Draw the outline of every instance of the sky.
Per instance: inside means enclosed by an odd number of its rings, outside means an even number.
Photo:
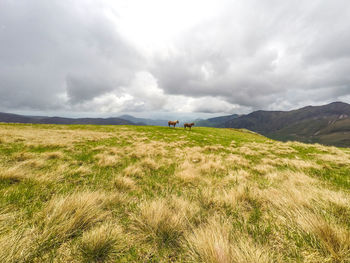
[[[335,101],[350,102],[350,2],[346,0],[263,0],[176,0],[0,0],[0,111],[36,115],[79,117],[84,116],[104,117],[131,114],[138,117],[161,118],[202,118],[236,113],[243,114],[258,110],[288,110],[310,105],[320,105]]]

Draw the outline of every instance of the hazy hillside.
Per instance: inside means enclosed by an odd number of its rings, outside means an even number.
[[[23,124],[0,124],[0,262],[208,262],[212,263],[247,262],[350,262],[350,149],[305,144],[297,142],[277,142],[245,130],[205,128],[194,127],[191,132],[180,128],[144,126],[29,125]]]
[[[22,123],[45,124],[81,124],[104,125],[133,125],[134,123],[130,121],[120,118],[70,118],[58,117],[36,116],[27,116],[14,114],[4,113],[0,113],[0,122],[11,123]]]
[[[350,105],[345,103],[335,102],[330,104],[322,106],[309,106],[297,110],[287,111],[257,111],[250,114],[226,121],[221,127],[240,128],[245,128],[265,135],[271,138],[282,140],[294,140],[306,142],[314,142],[345,147],[350,147]]]
[[[232,114],[234,115],[223,116],[211,118],[203,120],[198,120],[194,123],[196,123],[196,126],[203,127],[219,127],[224,123],[228,121],[236,118],[240,116],[237,114]]]
[[[168,120],[151,119],[143,118],[139,118],[129,115],[123,115],[119,117],[123,119],[124,119],[136,124],[141,125],[145,125],[162,126],[168,126]]]

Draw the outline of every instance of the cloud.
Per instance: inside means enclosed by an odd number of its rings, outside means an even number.
[[[43,110],[55,108],[72,108],[78,109],[77,105],[109,92],[116,92],[131,82],[135,74],[143,65],[143,61],[140,56],[128,42],[120,36],[114,25],[105,14],[105,7],[94,1],[52,1],[48,2],[43,0],[31,1],[13,1],[5,0],[0,2],[0,92],[3,108],[13,109],[24,108]]]
[[[294,1],[245,1],[232,3],[222,15],[193,28],[180,38],[175,47],[175,52],[171,51],[165,56],[158,56],[152,72],[158,78],[160,87],[164,89],[165,93],[197,97],[209,96],[223,98],[227,103],[236,104],[253,109],[285,108],[293,108],[294,104],[313,103],[335,100],[350,93],[350,78],[348,73],[350,68],[350,48],[347,44],[350,39],[350,23],[347,19],[350,14],[350,5],[345,1],[335,1],[329,2],[317,1],[298,3]]]
[[[202,4],[206,11],[197,16],[201,9],[201,0],[186,6],[186,1],[179,1],[171,8],[165,8],[163,1],[152,1],[147,5],[137,2],[82,0],[63,1],[27,0],[20,1],[2,0],[0,4],[0,111],[64,111],[72,113],[87,112],[115,113],[119,112],[186,113],[243,113],[258,109],[290,109],[311,104],[317,104],[340,100],[350,103],[350,45],[350,5],[346,0],[323,1],[319,0],[298,2],[292,0],[280,1],[276,0],[218,1],[209,0]],[[177,25],[176,20],[187,6],[185,20]],[[151,13],[158,6],[161,10]],[[162,33],[166,37],[162,43]]]

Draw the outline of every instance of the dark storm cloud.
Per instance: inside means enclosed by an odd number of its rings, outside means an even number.
[[[0,93],[3,109],[18,109],[25,108],[43,110],[50,108],[69,108],[67,102],[75,104],[92,98],[105,92],[115,90],[131,81],[135,71],[142,64],[138,55],[128,43],[122,39],[115,29],[115,25],[106,18],[103,7],[90,1],[49,1],[41,0],[31,1],[27,0],[21,1],[2,0],[0,6]]]
[[[153,72],[158,79],[161,86],[167,94],[180,94],[194,97],[213,96],[221,98],[228,102],[256,109],[263,108],[293,108],[295,104],[312,103],[317,103],[336,100],[342,96],[350,94],[350,48],[348,44],[350,40],[350,4],[346,1],[247,1],[243,3],[238,1],[231,5],[223,15],[198,26],[192,29],[177,42],[178,49],[176,53],[161,57],[154,64]]]

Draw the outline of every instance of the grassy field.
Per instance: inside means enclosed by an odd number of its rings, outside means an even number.
[[[83,126],[0,124],[0,262],[215,262],[219,263],[238,262],[350,262],[350,149],[289,142],[285,143],[274,141],[248,131],[228,129],[198,128],[188,131],[178,128],[139,126]]]

